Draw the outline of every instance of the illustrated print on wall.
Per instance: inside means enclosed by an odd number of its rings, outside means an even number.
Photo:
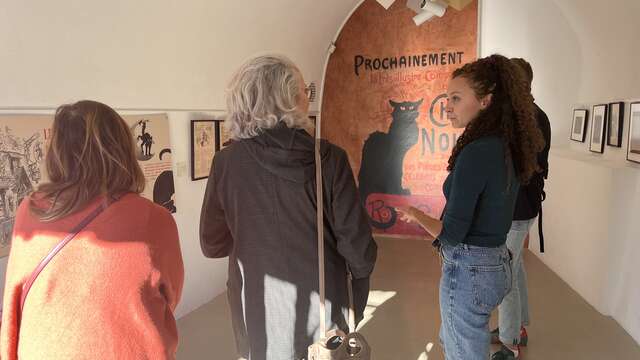
[[[209,145],[211,141],[211,138],[205,130],[201,130],[198,136],[198,142],[200,147],[204,147]]]
[[[144,191],[141,195],[168,209],[171,213],[176,211],[177,203],[175,199],[173,180],[173,164],[171,160],[171,133],[167,114],[155,114],[125,115],[122,117],[130,127],[133,137],[136,142],[136,155],[146,180],[146,186]]]
[[[165,170],[159,174],[155,181],[153,188],[153,202],[164,207],[172,213],[175,213],[177,209],[175,202],[175,191],[173,174],[173,170]],[[166,157],[170,156],[172,150],[168,149],[164,149],[160,152],[159,159],[167,161]]]
[[[50,131],[52,117],[40,115],[2,115],[0,119],[0,258],[9,254],[16,211],[22,200],[35,190],[41,182],[46,181],[46,177],[41,166],[45,155],[46,139]]]
[[[41,175],[40,164],[44,157],[42,138],[41,133],[35,133],[28,138],[23,140],[24,141],[23,146],[24,160],[26,165],[24,169],[28,175],[28,179],[34,184],[40,183]],[[11,131],[7,127],[5,130],[7,134]]]
[[[607,104],[601,104],[593,106],[592,120],[591,133],[590,150],[591,152],[602,153],[604,152],[604,142],[606,129],[605,124],[605,120],[607,117]]]
[[[358,177],[360,195],[365,207],[370,206],[368,197],[372,194],[403,195],[411,195],[411,191],[402,187],[403,171],[403,164],[405,156],[409,150],[418,143],[419,129],[416,121],[419,115],[419,108],[424,100],[420,100],[412,102],[397,102],[388,100],[393,110],[391,114],[392,120],[387,133],[376,131],[370,134],[364,144],[362,151],[362,162]],[[372,224],[377,227],[383,229],[394,225],[397,215],[394,208],[387,207],[378,215],[372,214]]]
[[[230,145],[234,141],[231,139],[229,131],[224,119],[215,120],[216,144],[215,152],[217,152],[221,150]]]
[[[580,142],[584,142],[585,140],[586,129],[588,120],[588,109],[575,109],[573,113],[572,129],[571,134],[571,140]]]
[[[39,162],[42,158],[42,138],[40,133],[35,133],[28,137],[15,136],[10,127],[6,126],[0,130],[0,224],[0,249],[8,248],[10,244],[16,210],[23,198],[33,191],[35,186],[41,180],[40,164]]]
[[[631,104],[630,105],[630,111],[629,130],[628,143],[627,160],[634,162],[640,163],[640,102],[636,102]]]
[[[0,257],[6,256],[9,252],[12,232],[16,209],[24,198],[42,183],[48,181],[44,165],[44,161],[54,117],[53,115],[41,115],[25,114],[23,115],[0,115]],[[139,154],[152,154],[138,159],[146,180],[146,187],[141,195],[153,201],[155,184],[158,183],[157,200],[171,211],[175,211],[176,203],[174,192],[172,165],[170,154],[170,132],[167,114],[148,114],[144,115],[123,115],[132,132],[135,141],[140,136],[137,147]],[[154,156],[153,148],[168,149]],[[141,142],[150,146],[144,145],[140,147]],[[156,181],[161,176],[162,180]]]
[[[215,120],[191,120],[191,179],[195,181],[208,178],[210,171],[214,155],[218,146]]]
[[[147,128],[150,120],[146,119],[142,119],[135,123],[131,128],[131,129],[136,140],[136,143],[138,146],[136,154],[139,161],[146,161],[152,158],[154,154],[152,152],[152,147],[154,143],[153,137]]]
[[[620,147],[622,146],[622,142],[624,113],[624,102],[617,102],[609,104],[608,120],[607,125],[607,143],[609,146]]]

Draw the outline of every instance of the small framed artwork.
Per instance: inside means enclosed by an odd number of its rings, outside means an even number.
[[[606,127],[607,111],[607,104],[602,104],[593,106],[591,128],[591,133],[590,148],[589,148],[591,152],[602,153],[604,152],[604,147]]]
[[[630,161],[640,163],[640,102],[635,102],[630,105],[629,129],[627,159]]]
[[[224,120],[216,120],[216,129],[217,143],[216,152],[221,150],[227,146],[233,141],[230,136],[227,126],[225,124]]]
[[[609,103],[608,115],[607,130],[607,145],[615,147],[621,147],[622,145],[623,126],[624,112],[624,103],[622,102]]]
[[[585,142],[586,126],[587,128],[588,110],[586,109],[574,109],[573,116],[573,120],[571,134],[571,140],[581,142]]]
[[[192,181],[208,178],[210,171],[214,155],[217,147],[217,120],[191,120],[191,177]]]

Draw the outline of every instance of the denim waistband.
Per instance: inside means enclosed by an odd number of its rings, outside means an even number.
[[[477,246],[465,244],[460,244],[453,246],[443,244],[441,248],[442,255],[446,258],[450,260],[458,258],[466,258],[470,257],[478,259],[480,258],[488,263],[499,263],[503,261],[508,261],[510,258],[509,252],[505,244],[494,248]]]

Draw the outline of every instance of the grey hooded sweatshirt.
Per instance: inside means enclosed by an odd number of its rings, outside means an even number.
[[[314,162],[314,138],[303,130],[289,128],[281,123],[253,138],[234,142],[216,154],[207,185],[200,219],[200,241],[204,255],[212,258],[229,257],[228,297],[239,356],[252,360],[305,358],[308,346],[319,339],[319,310],[315,167]],[[347,330],[348,299],[346,275],[348,266],[353,274],[356,317],[360,321],[368,297],[369,277],[373,270],[377,252],[366,213],[362,207],[345,150],[323,140],[321,147],[323,172],[326,294],[328,326]]]

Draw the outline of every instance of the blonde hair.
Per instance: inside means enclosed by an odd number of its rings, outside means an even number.
[[[145,186],[145,178],[136,158],[134,140],[128,125],[117,112],[105,104],[88,100],[84,100],[75,103],[61,106],[56,110],[52,131],[52,137],[45,161],[49,182],[41,184],[35,194],[30,197],[30,209],[42,222],[55,221],[84,208],[99,195],[105,195],[112,198],[128,192],[141,193]],[[51,201],[50,207],[44,209],[36,203],[36,198]]]

